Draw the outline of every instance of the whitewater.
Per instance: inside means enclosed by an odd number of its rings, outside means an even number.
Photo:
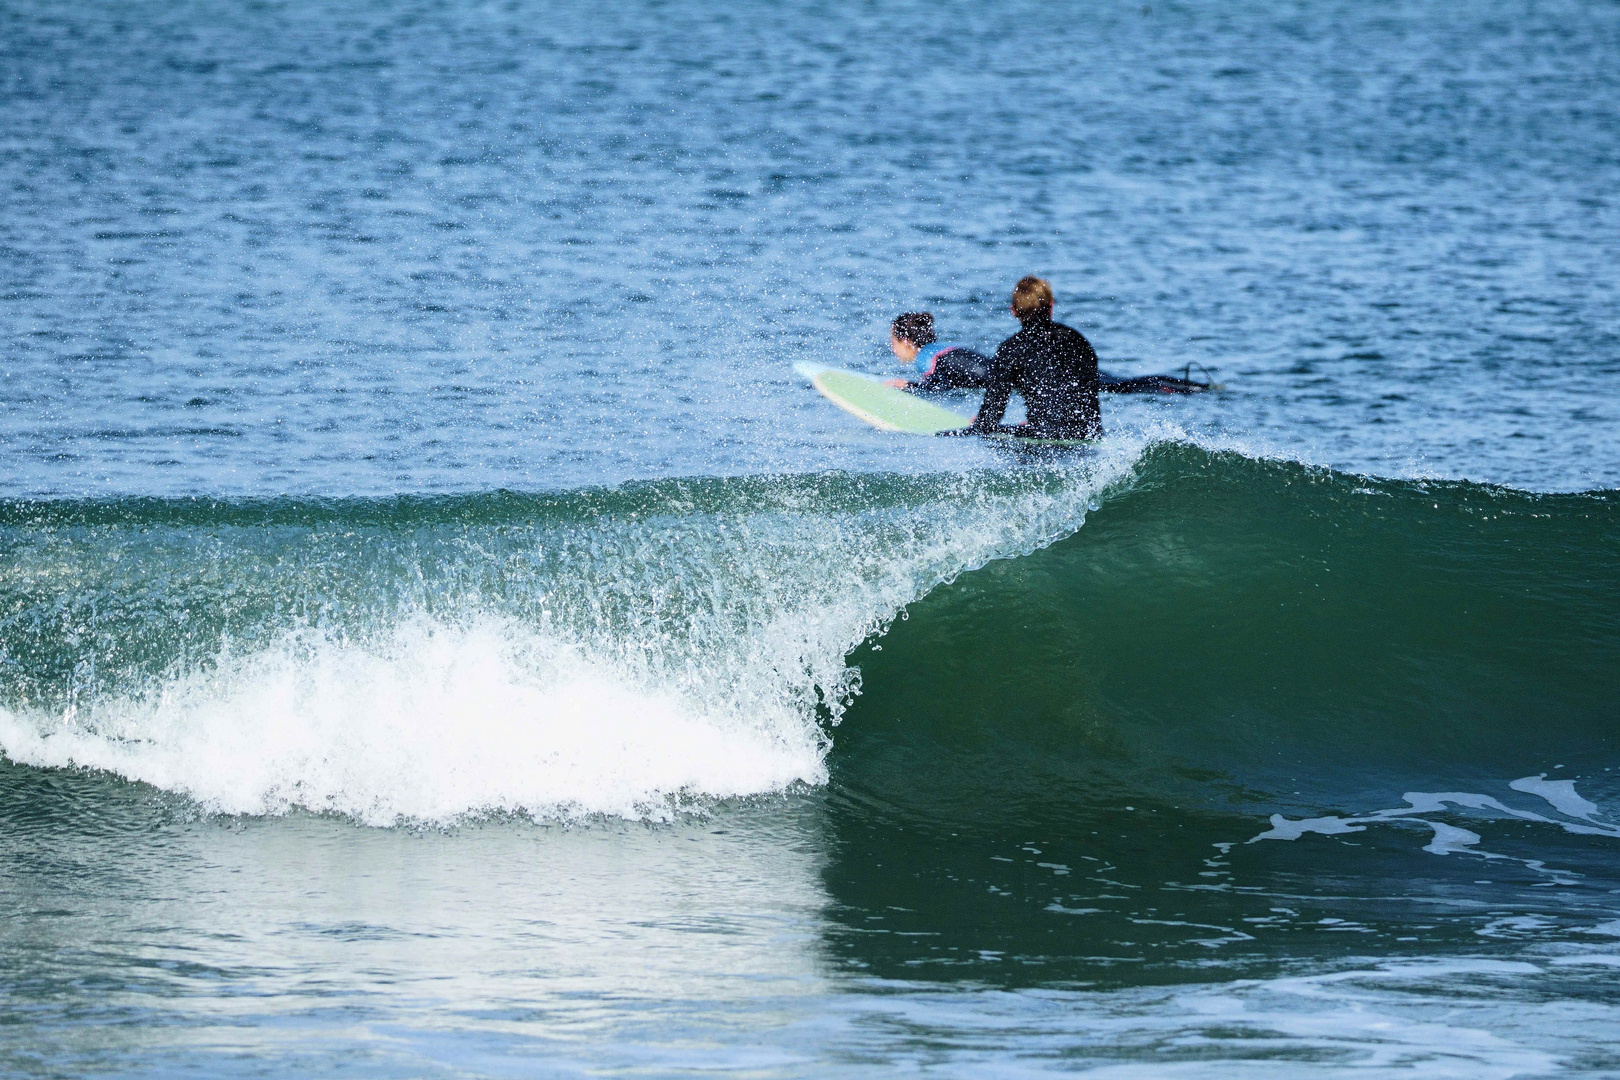
[[[0,1072],[22,1076],[579,1076],[729,1071],[761,1076],[1536,1077],[1620,1072],[1620,755],[1620,477],[1614,176],[1620,10],[1582,3],[1213,4],[837,6],[491,4],[73,5],[44,0],[0,11],[0,1025]],[[799,360],[896,375],[886,330],[897,312],[930,309],[945,336],[988,352],[1012,330],[1007,290],[1033,271],[1116,374],[1210,369],[1219,393],[1104,398],[1105,440],[1060,454],[877,433],[829,406],[792,369]]]

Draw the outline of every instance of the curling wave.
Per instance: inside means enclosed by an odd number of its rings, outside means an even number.
[[[1095,493],[1129,470],[1126,452],[1041,470],[918,479],[842,476],[659,482],[563,495],[345,501],[13,503],[0,507],[0,660],[0,750],[16,764],[93,769],[186,795],[215,812],[263,814],[298,808],[343,813],[377,825],[502,810],[546,817],[597,813],[657,819],[704,800],[824,782],[829,735],[859,685],[845,655],[928,589],[990,559],[1031,551],[1078,528]]]

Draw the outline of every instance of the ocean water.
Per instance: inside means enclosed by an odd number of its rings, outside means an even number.
[[[1612,269],[1620,260],[1620,6],[1603,2],[970,4],[40,3],[0,5],[0,1070],[14,1076],[550,1077],[571,1075],[1273,1077],[1528,1077],[1620,1074],[1620,311]],[[1187,398],[1107,397],[1103,442],[1062,455],[879,434],[833,408],[792,372],[801,359],[890,374],[886,324],[901,309],[932,309],[945,337],[988,349],[1016,327],[1004,307],[1013,280],[1036,272],[1116,374],[1206,370],[1223,390]]]

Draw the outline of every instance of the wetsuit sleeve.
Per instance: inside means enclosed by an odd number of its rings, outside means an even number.
[[[948,348],[936,355],[927,373],[919,379],[908,382],[908,389],[924,392],[942,391],[954,388],[957,383],[953,354],[960,350]]]
[[[1006,370],[1007,365],[1001,361],[999,357],[992,365],[983,400],[973,425],[975,429],[988,429],[997,427],[1003,418],[1013,387]]]

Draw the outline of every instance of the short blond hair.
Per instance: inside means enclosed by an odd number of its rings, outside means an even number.
[[[1052,288],[1046,280],[1030,275],[1019,280],[1014,288],[1011,301],[1014,314],[1021,320],[1034,316],[1043,310],[1050,316],[1054,301]]]

